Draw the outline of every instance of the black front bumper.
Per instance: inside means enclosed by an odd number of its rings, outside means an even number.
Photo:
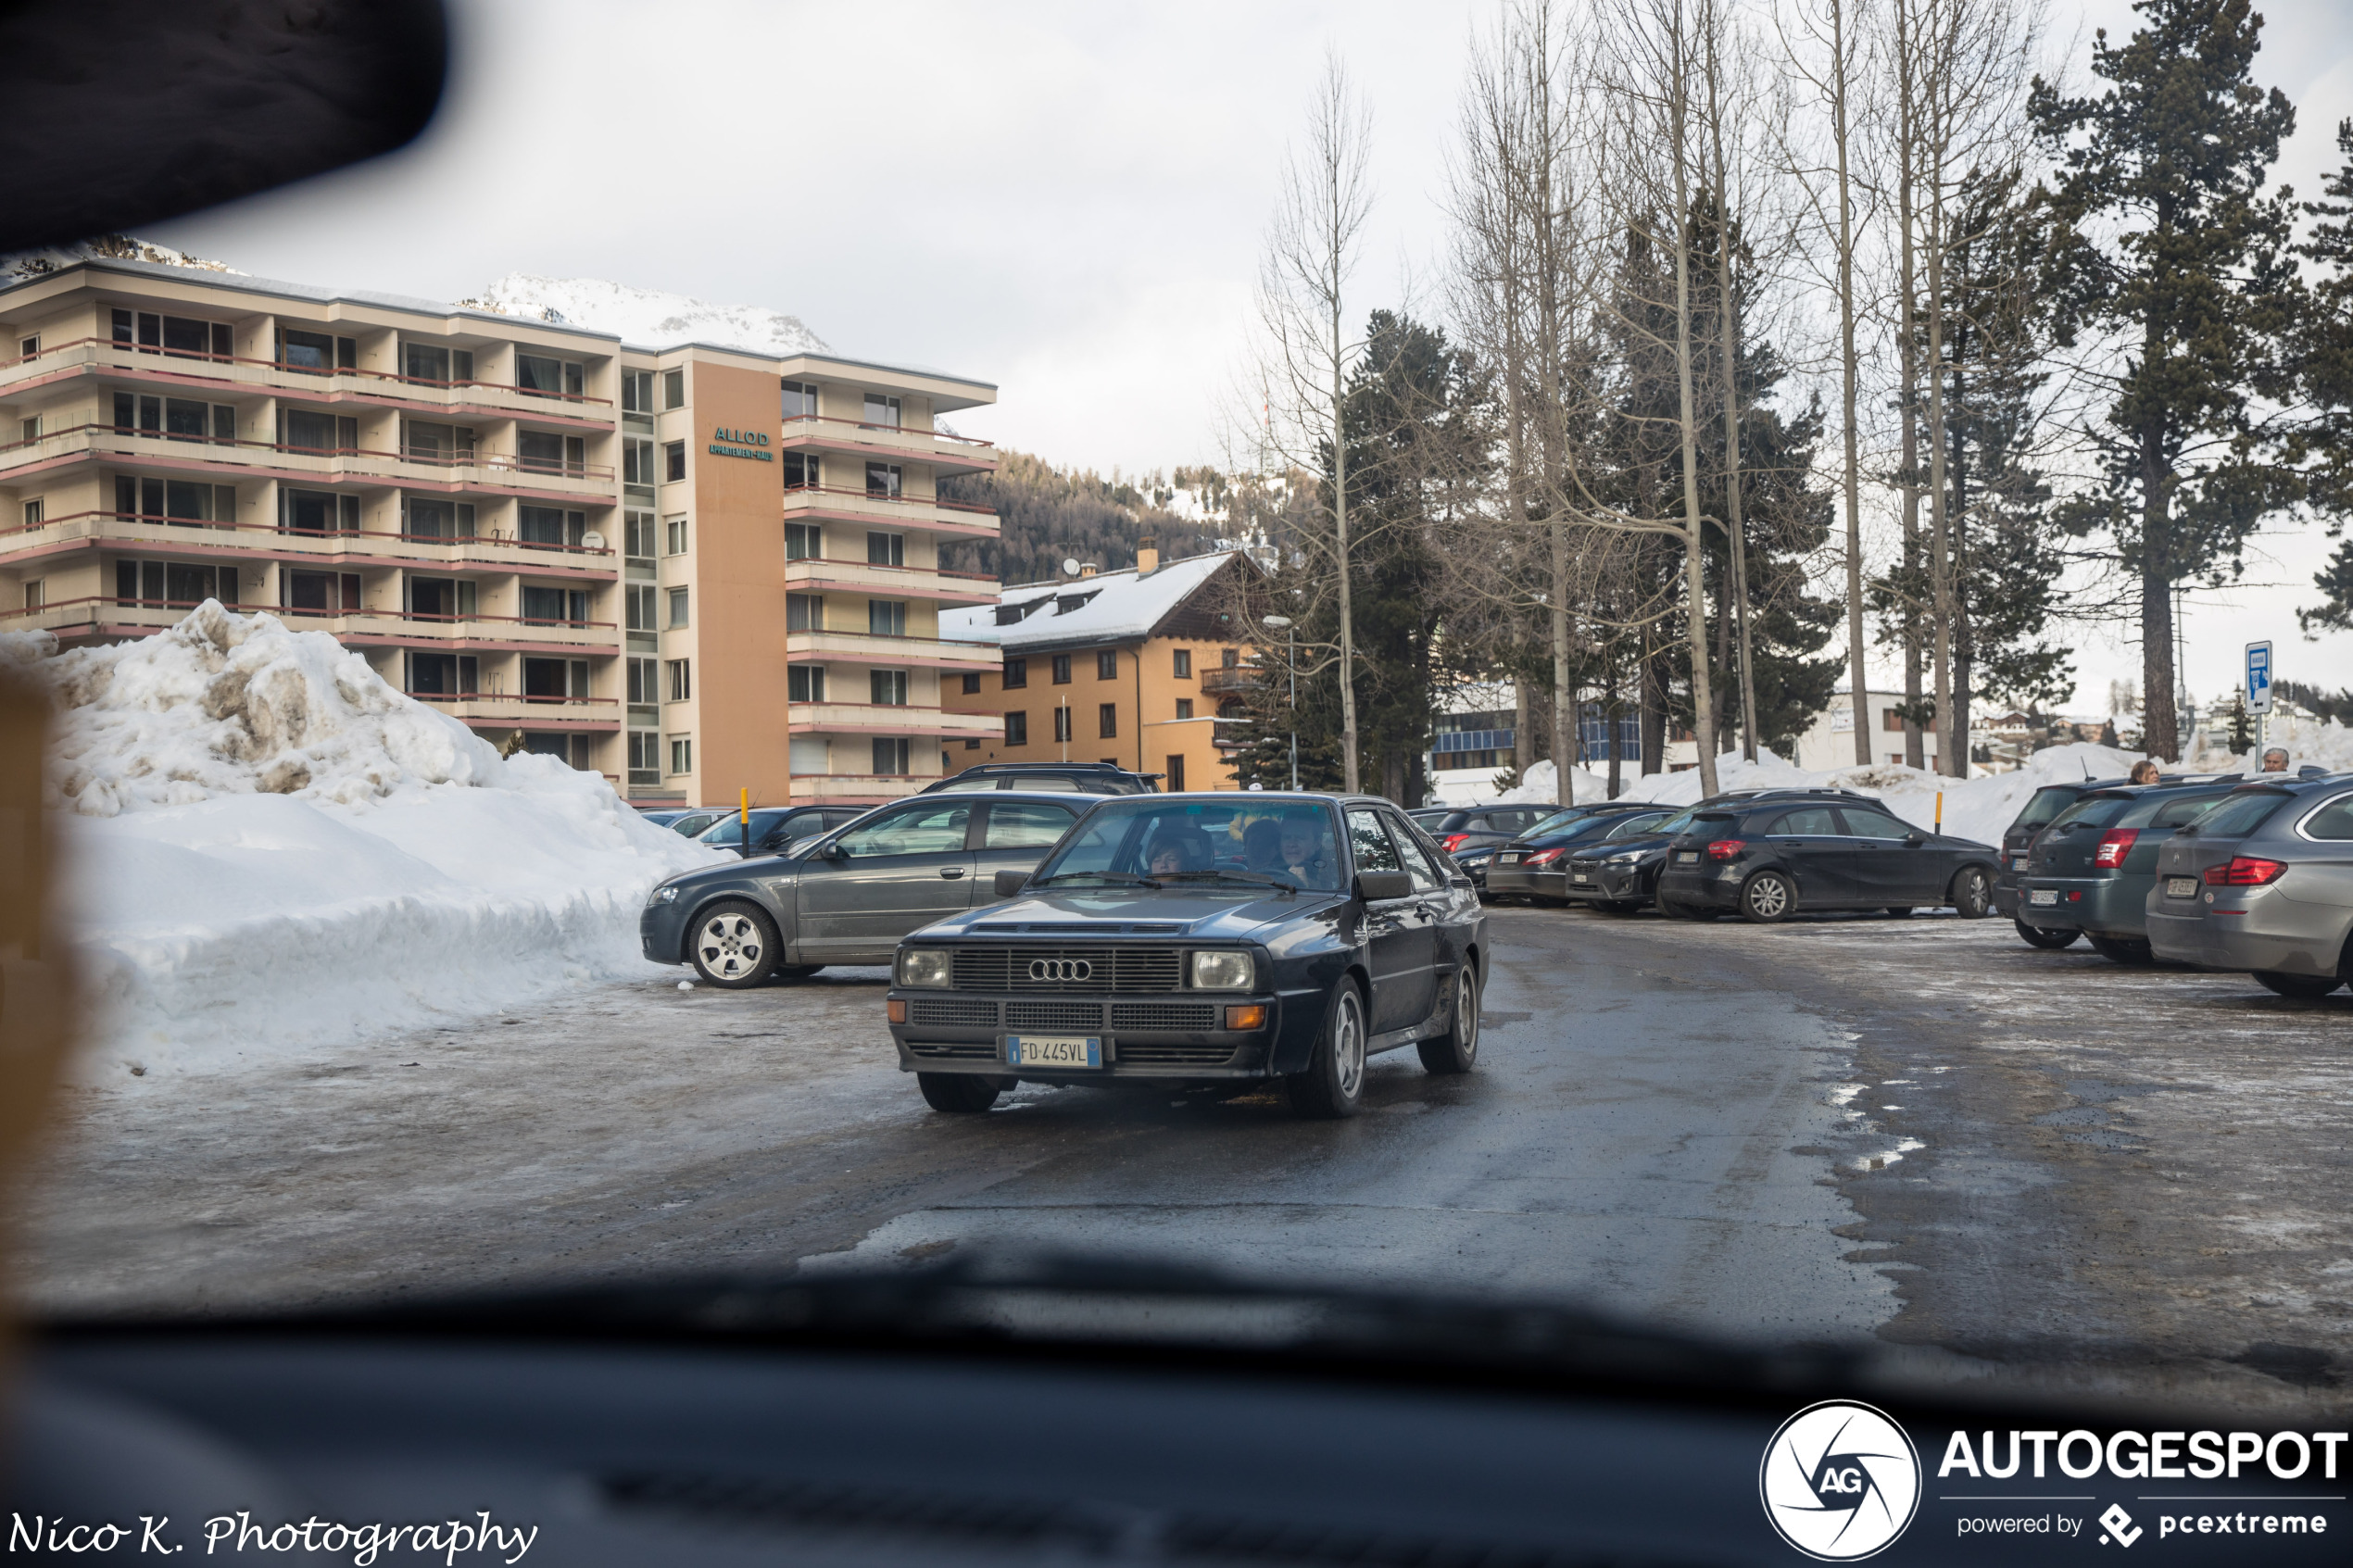
[[[1282,1000],[1274,994],[1216,993],[1214,1001],[1195,993],[1153,997],[1011,996],[893,986],[887,1001],[905,1004],[907,1022],[889,1024],[902,1072],[973,1073],[1058,1084],[1141,1079],[1255,1079],[1274,1075],[1274,1048],[1283,1022]],[[1103,1066],[1092,1069],[1013,1066],[1006,1060],[1007,1035],[1095,1035],[1102,1039]],[[1257,1029],[1236,1031],[1222,1028],[1227,1006],[1265,1006],[1267,1022]]]

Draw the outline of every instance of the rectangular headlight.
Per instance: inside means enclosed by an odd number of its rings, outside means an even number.
[[[1249,989],[1252,980],[1253,965],[1250,953],[1234,951],[1196,951],[1191,956],[1191,985],[1198,989]]]
[[[899,984],[908,987],[929,988],[948,988],[951,983],[950,975],[951,955],[948,949],[912,948],[903,950],[899,957]]]

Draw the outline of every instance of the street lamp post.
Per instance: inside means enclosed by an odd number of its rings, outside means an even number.
[[[1287,666],[1291,724],[1290,739],[1290,788],[1294,793],[1300,789],[1296,726],[1295,631],[1290,618],[1276,615],[1263,617],[1263,624],[1270,628],[1286,631],[1287,636]]]

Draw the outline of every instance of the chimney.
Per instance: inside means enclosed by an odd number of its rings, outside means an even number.
[[[1159,564],[1159,555],[1154,535],[1145,535],[1139,541],[1137,560],[1138,573],[1139,577],[1151,574],[1157,571]]]

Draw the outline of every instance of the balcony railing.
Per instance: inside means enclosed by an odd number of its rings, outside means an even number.
[[[842,702],[795,702],[789,705],[789,729],[795,733],[846,733],[933,736],[982,737],[1000,734],[1003,721],[1000,715],[960,712],[925,706]]]
[[[519,539],[504,529],[465,536],[362,530],[308,530],[272,525],[172,518],[157,514],[92,510],[67,514],[29,525],[20,521],[0,524],[0,548],[57,539],[112,537],[167,544],[182,540],[233,547],[269,548],[269,540],[299,547],[295,542],[350,543],[363,551],[383,541],[411,546],[447,546],[459,557],[478,549],[496,551],[521,549],[578,557],[611,557],[613,548]],[[206,533],[242,536],[212,541],[196,537]],[[495,555],[489,558],[507,567],[519,567],[522,562],[500,559]],[[105,528],[109,523],[121,525],[120,530]]]
[[[985,574],[817,558],[799,558],[786,561],[787,586],[818,591],[832,589],[928,599],[955,604],[984,604],[995,602],[999,596],[998,578]]]
[[[1199,690],[1209,695],[1244,693],[1257,689],[1264,683],[1265,671],[1251,666],[1239,666],[1212,668],[1202,671],[1199,677]]]
[[[436,380],[355,367],[308,367],[284,361],[124,343],[107,338],[88,337],[45,346],[31,356],[0,359],[0,381],[23,367],[55,359],[88,363],[104,358],[108,362],[132,361],[126,368],[174,369],[170,366],[147,366],[136,362],[153,359],[226,368],[252,368],[276,375],[296,375],[317,379],[356,378],[385,385],[443,391],[481,390],[517,395],[583,407],[611,408],[611,399],[478,380]]]
[[[413,464],[447,470],[461,469],[610,483],[614,472],[611,466],[531,458],[513,454],[479,452],[449,456],[407,448],[397,452],[366,447],[314,446],[92,422],[44,433],[31,440],[0,444],[0,469],[16,465],[29,451],[36,461],[42,457],[69,455],[74,446],[67,438],[82,435],[86,450],[101,450],[97,436],[167,443],[196,449],[188,456],[235,462],[234,453],[254,452],[330,460],[362,459],[357,466]]]
[[[847,629],[788,629],[786,645],[789,655],[803,657],[824,657],[871,664],[900,664],[993,670],[1001,664],[1000,651],[993,645]]]
[[[905,518],[921,525],[925,519],[909,517],[910,512],[937,510],[969,515],[973,521],[967,524],[948,523],[980,530],[986,518],[991,525],[999,514],[992,508],[973,504],[873,491],[862,488],[817,485],[786,486],[783,500],[787,516],[797,509],[836,508],[860,516]]]
[[[601,639],[592,642],[563,635],[529,636],[528,633],[610,632],[611,623],[499,616],[453,617],[371,608],[301,608],[272,604],[242,603],[224,606],[238,614],[267,612],[287,621],[321,621],[384,623],[376,627],[346,624],[341,630],[343,635],[394,634],[406,628],[487,628],[481,634],[459,630],[447,639],[450,646],[471,642],[497,642],[611,653],[615,650]],[[13,631],[110,623],[160,628],[175,623],[205,601],[87,595],[40,605],[0,609],[0,624]]]

